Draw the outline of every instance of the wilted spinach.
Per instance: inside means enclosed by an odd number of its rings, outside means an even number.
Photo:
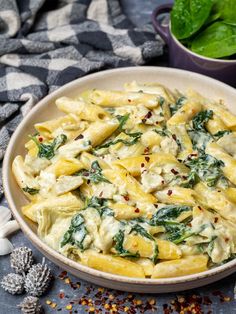
[[[38,193],[39,193],[39,189],[31,188],[27,186],[24,188],[23,187],[23,191],[32,195],[34,195]]]
[[[233,131],[227,130],[221,130],[223,131],[219,131],[212,136],[216,139],[214,140],[217,140],[224,136],[225,135],[227,135],[231,133]]]
[[[193,209],[189,206],[173,205],[166,205],[158,210],[152,217],[150,221],[150,224],[153,225],[162,225],[166,223],[167,222],[173,221],[177,218],[179,217],[182,212],[190,211]]]
[[[184,96],[182,96],[178,98],[175,103],[170,105],[170,109],[171,115],[175,114],[183,105],[186,100],[186,97]]]
[[[74,174],[80,176],[81,176],[86,179],[91,181],[92,183],[96,184],[100,182],[104,182],[109,183],[111,182],[109,181],[103,176],[101,167],[100,166],[98,162],[99,161],[95,161],[93,162],[92,162],[90,170],[85,170],[83,169],[76,173]]]
[[[88,233],[87,229],[86,229],[84,217],[80,214],[77,214],[72,218],[70,227],[69,228],[66,233],[65,233],[61,242],[61,247],[62,247],[69,243],[73,245],[75,245],[79,247],[82,251],[86,249],[87,247],[84,246],[84,242],[83,244],[85,238]],[[76,240],[75,237],[75,233],[76,235]]]
[[[187,165],[190,169],[190,171],[187,179],[182,184],[183,187],[189,187],[191,188],[197,183],[201,180],[206,182],[209,187],[215,186],[218,182],[220,180],[225,180],[223,181],[227,183],[227,179],[224,177],[223,172],[221,168],[225,165],[224,164],[221,160],[218,160],[212,156],[204,153],[202,153],[199,157],[185,160],[185,165]]]
[[[96,147],[95,150],[98,150],[103,148],[107,148],[118,143],[122,143],[127,146],[135,145],[140,138],[142,134],[141,132],[130,133],[126,132],[124,133],[130,137],[131,138],[126,140],[121,138],[111,140],[101,145]]]
[[[129,117],[131,115],[127,114],[123,116],[119,115],[115,117],[117,118],[119,122],[119,126],[118,130],[121,131],[125,130],[124,129],[124,126],[129,118]]]
[[[38,157],[43,158],[45,158],[49,160],[53,158],[55,155],[55,154],[59,147],[66,143],[67,137],[65,134],[60,134],[50,143],[47,144],[39,142],[39,141],[36,136],[32,136],[30,137],[36,144],[38,148]]]
[[[124,257],[128,257],[139,258],[140,256],[140,254],[138,252],[134,253],[132,253],[129,251],[125,249],[124,249],[123,245],[124,239],[124,231],[120,229],[118,233],[115,235],[113,239],[115,243],[114,247],[117,253],[117,255]]]

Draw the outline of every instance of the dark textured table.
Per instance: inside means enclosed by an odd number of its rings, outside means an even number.
[[[235,288],[236,274],[230,276],[216,283],[197,289],[176,294],[144,295],[124,293],[95,286],[82,281],[68,274],[62,273],[64,271],[49,261],[47,261],[52,270],[55,279],[52,283],[51,287],[46,295],[40,298],[46,313],[96,313],[162,313],[166,314],[171,313],[180,313],[181,306],[186,310],[181,313],[232,314],[236,313],[236,293]],[[160,0],[122,0],[125,11],[135,24],[143,24],[149,21],[151,12],[156,5],[167,2]],[[12,296],[0,289],[0,314],[14,314],[20,312],[16,307],[22,300],[23,296]],[[21,231],[10,238],[15,247],[25,245],[31,247],[38,262],[42,261],[42,256],[31,244],[24,236]],[[0,278],[5,274],[10,272],[9,260],[8,256],[0,257]],[[165,64],[166,58],[161,59],[161,64]],[[171,304],[176,311],[171,312],[170,308]],[[6,204],[4,198],[1,203]]]

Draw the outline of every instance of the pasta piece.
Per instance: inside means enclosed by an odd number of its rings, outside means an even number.
[[[131,106],[143,105],[146,107],[151,109],[156,107],[159,106],[159,100],[157,96],[145,93],[135,92],[114,91],[102,90],[95,89],[93,90],[87,90],[89,91],[83,93],[82,96],[84,99],[90,103],[100,106],[105,107],[119,107],[128,105]]]
[[[91,154],[86,152],[82,152],[80,156],[80,159],[83,164],[85,169],[89,169],[91,168],[91,164],[95,161],[98,161],[101,168],[104,169],[109,169],[110,167],[104,160]]]
[[[36,143],[32,140],[30,140],[25,144],[25,148],[28,150],[28,154],[32,157],[37,157],[38,153],[38,147]]]
[[[176,139],[179,141],[181,148],[181,150],[178,156],[178,159],[184,160],[189,155],[194,152],[191,140],[186,129],[186,125],[184,124],[175,124],[177,125],[172,124],[174,125],[169,125],[168,128]]]
[[[38,233],[40,238],[51,247],[56,250],[60,250],[61,245],[60,244],[64,235],[70,226],[72,217],[75,215],[78,209],[74,208],[70,208],[56,207],[41,207],[38,212],[36,217],[38,224]]]
[[[56,104],[59,110],[60,110],[66,113],[71,113],[75,114],[81,119],[94,122],[100,120],[104,120],[112,117],[111,116],[107,111],[106,111],[102,108],[98,106],[92,104],[86,103],[81,99],[77,100],[72,99],[68,97],[61,97],[56,100]]]
[[[155,203],[157,202],[157,199],[152,195],[144,192],[139,182],[131,176],[129,175],[127,171],[119,169],[120,170],[106,169],[103,172],[104,176],[111,182],[118,187],[121,186],[127,191],[128,195],[131,199],[132,200],[140,202]]]
[[[136,259],[138,260],[134,262],[141,266],[142,266],[143,269],[146,277],[151,277],[152,273],[153,273],[154,265],[154,264],[150,259],[146,258],[138,258],[140,259]]]
[[[200,102],[194,102],[190,100],[188,100],[168,121],[167,124],[168,128],[171,126],[186,123],[190,121],[194,116],[202,110],[202,106]]]
[[[77,125],[77,128],[80,129],[79,125],[80,121],[77,117],[77,120],[76,117],[71,115],[64,115],[64,116],[51,120],[49,120],[45,122],[37,123],[35,124],[35,128],[39,133],[47,138],[52,138],[52,134],[56,129],[61,128],[63,129],[64,126],[69,125]]]
[[[61,195],[74,190],[76,189],[83,184],[83,179],[79,176],[61,176],[58,180],[55,185],[55,190],[57,195]]]
[[[112,163],[113,165],[117,165],[121,166],[127,170],[132,176],[140,176],[141,174],[142,168],[148,169],[154,166],[156,166],[160,167],[167,164],[173,164],[173,166],[178,168],[185,172],[188,172],[187,167],[186,167],[179,162],[178,161],[173,155],[165,153],[155,153],[157,154],[147,155],[143,155],[135,157],[130,157],[123,159],[117,160]]]
[[[146,93],[155,94],[163,97],[169,101],[167,102],[175,102],[175,99],[172,93],[167,88],[160,84],[156,83],[150,83],[140,84],[135,81],[133,81],[129,83],[125,83],[124,86],[125,90],[129,92],[139,92],[141,91]]]
[[[140,278],[145,278],[145,274],[142,266],[128,260],[122,259],[124,258],[116,257],[111,255],[101,254],[91,250],[87,250],[82,254],[81,255],[81,263],[85,265],[96,269],[102,271],[118,275]]]
[[[146,214],[146,211],[143,209],[136,208],[132,206],[126,204],[120,203],[111,203],[110,205],[109,203],[109,208],[110,208],[114,211],[115,215],[115,218],[119,220],[126,220],[133,219],[139,217],[140,217]]]
[[[31,202],[31,203],[27,205],[22,207],[22,213],[26,216],[31,220],[35,222],[37,222],[38,213],[41,209],[46,208],[48,209],[53,208],[57,208],[58,211],[66,211],[70,212],[74,210],[80,210],[83,206],[83,202],[77,197],[70,193],[68,193],[63,195],[54,197],[50,197],[47,199],[43,199],[39,201],[35,202]]]
[[[158,258],[162,260],[173,260],[181,258],[182,253],[178,246],[175,244],[169,241],[158,239],[156,239],[156,242],[158,246]]]
[[[217,159],[222,161],[224,164],[224,166],[222,166],[222,170],[224,174],[232,183],[236,184],[236,159],[235,159],[228,154],[216,143],[212,142],[213,143],[208,143],[208,145],[206,147],[206,153],[210,155],[211,155]]]
[[[224,190],[224,191],[227,197],[231,202],[236,203],[236,188],[233,188],[231,187]]]
[[[187,256],[183,258],[176,260],[162,262],[157,264],[154,268],[153,273],[151,278],[155,279],[156,278],[164,278],[173,277],[184,276],[193,274],[205,271],[208,269],[207,264],[208,260],[207,256],[203,255],[195,255],[193,256]]]
[[[153,241],[145,237],[139,236],[141,235],[130,234],[126,236],[123,245],[124,249],[134,254],[138,252],[139,253],[141,257],[152,258],[155,254],[155,241]]]
[[[104,141],[107,138],[118,128],[119,124],[117,120],[113,120],[106,122],[102,122],[98,121],[90,124],[90,126],[81,134],[80,138],[60,147],[59,150],[59,154],[66,157],[75,157],[80,153],[83,151],[86,151],[98,145]]]
[[[56,177],[64,176],[73,174],[78,171],[82,169],[84,169],[84,165],[82,162],[75,158],[68,158],[60,157],[54,164],[50,166],[50,171],[54,173]]]
[[[230,201],[227,197],[227,193],[220,189],[214,190],[208,187],[203,183],[201,182],[196,185],[194,189],[196,193],[196,198],[198,202],[204,206],[204,207],[213,209],[217,211],[221,216],[234,222],[236,222],[236,208],[235,204]]]
[[[12,166],[12,170],[16,180],[21,189],[25,189],[27,188],[35,190],[37,190],[39,189],[39,185],[37,181],[33,176],[31,173],[30,169],[26,166],[25,165],[22,156],[17,155],[13,161]],[[25,192],[28,198],[32,199],[32,195],[28,194],[30,193]]]
[[[222,103],[218,102],[219,103],[215,102],[209,101],[204,104],[204,105],[206,109],[213,110],[213,111],[223,122],[227,127],[227,128],[232,129],[234,130],[236,126],[236,116],[231,113]]]
[[[227,129],[227,127],[222,120],[222,119],[215,114],[214,113],[212,119],[209,119],[206,124],[206,129],[213,135],[220,131],[228,130]]]
[[[176,186],[172,186],[170,187],[160,191],[155,192],[155,194],[159,201],[168,204],[179,204],[183,205],[194,206],[196,203],[195,198],[194,200],[195,194],[194,190],[187,188],[180,187]]]

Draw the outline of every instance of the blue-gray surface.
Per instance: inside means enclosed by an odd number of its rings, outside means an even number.
[[[83,298],[87,299],[92,298],[92,303],[96,300],[95,310],[99,313],[110,313],[109,310],[102,310],[98,303],[102,298],[110,295],[109,303],[119,303],[119,300],[125,300],[127,306],[131,309],[136,300],[142,300],[142,304],[146,304],[147,300],[154,299],[156,304],[155,313],[164,313],[165,304],[170,304],[171,300],[176,299],[176,294],[148,295],[140,295],[134,294],[128,297],[128,293],[119,293],[109,290],[100,290],[98,294],[98,288],[69,275],[72,282],[75,283],[79,282],[78,288],[74,289],[64,281],[58,278],[62,270],[51,262],[47,261],[52,270],[55,279],[52,284],[51,288],[47,294],[41,298],[46,313],[70,313],[70,310],[65,308],[71,300],[76,300],[72,307],[71,313],[88,313],[89,306],[81,304],[75,304]],[[198,295],[203,296],[203,300],[199,307],[200,311],[194,312],[191,309],[189,313],[213,313],[232,314],[236,313],[236,304],[234,288],[236,279],[236,273],[216,283],[191,291],[181,293],[177,294],[186,296],[191,295]],[[155,0],[122,0],[125,10],[135,24],[144,24],[149,20],[151,12],[156,5],[167,1]],[[23,296],[12,296],[0,289],[0,314],[6,313],[11,314],[20,313],[16,306],[21,302]],[[10,239],[15,247],[25,245],[31,247],[38,262],[42,260],[42,255],[36,250],[22,233],[20,231]],[[9,258],[8,256],[0,258],[0,278],[5,274],[10,273]],[[127,313],[142,313],[142,306],[135,305],[133,312],[127,308]],[[55,308],[45,304],[47,300],[51,300],[51,302],[55,302]],[[153,313],[150,309],[144,313]],[[212,304],[206,304],[210,303],[207,297],[212,301]],[[117,313],[123,313],[119,309]],[[225,302],[222,301],[225,295]],[[4,205],[5,200],[1,201]],[[105,303],[104,300],[99,303]],[[97,297],[93,295],[97,293]],[[63,299],[59,297],[65,296]]]

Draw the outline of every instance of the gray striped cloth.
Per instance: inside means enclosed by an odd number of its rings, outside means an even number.
[[[49,93],[70,81],[95,71],[111,68],[135,65],[141,65],[162,54],[163,50],[163,44],[150,25],[137,29],[124,14],[118,0],[12,0],[0,0],[0,160],[2,159],[11,135],[21,120],[39,100]],[[1,179],[0,175],[0,197],[2,194]]]

